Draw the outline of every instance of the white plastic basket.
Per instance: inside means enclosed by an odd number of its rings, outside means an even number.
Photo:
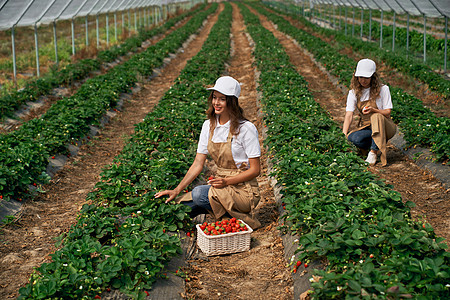
[[[239,221],[247,226],[248,230],[239,232],[223,234],[219,235],[207,235],[201,230],[200,225],[202,224],[196,224],[197,232],[197,244],[203,253],[204,253],[208,256],[226,254],[248,251],[250,248],[251,234],[253,231],[251,227],[241,220]]]

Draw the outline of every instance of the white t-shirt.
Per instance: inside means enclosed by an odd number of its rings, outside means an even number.
[[[391,109],[393,108],[391,96],[389,88],[387,85],[383,85],[381,88],[380,92],[380,96],[376,99],[376,102],[378,109]],[[346,111],[349,111],[354,112],[357,107],[357,99],[354,90],[350,90],[348,94],[347,101]],[[369,98],[370,87],[366,89],[364,89],[361,97],[360,101],[367,101]]]
[[[259,142],[257,129],[254,124],[248,121],[246,121],[240,125],[240,133],[232,138],[231,144],[232,156],[238,169],[243,162],[248,163],[249,158],[261,157],[261,151]],[[208,154],[207,148],[210,132],[210,121],[206,120],[203,124],[198,144],[197,153]],[[227,141],[230,128],[230,120],[226,124],[220,125],[217,121],[216,127],[213,133],[212,141],[216,143],[223,143]]]

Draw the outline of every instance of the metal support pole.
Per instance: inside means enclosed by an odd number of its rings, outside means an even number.
[[[353,6],[352,15],[352,37],[354,36],[355,24],[355,9]]]
[[[96,40],[97,48],[99,48],[99,18],[97,13],[96,18]]]
[[[137,19],[136,8],[134,11],[134,23],[135,31],[137,31]]]
[[[383,9],[381,12],[380,28],[380,48],[382,48],[383,32]]]
[[[424,64],[426,61],[426,18],[425,14],[423,15],[424,19],[424,26],[423,41],[424,53],[423,51],[424,59]]]
[[[36,59],[36,66],[37,76],[40,77],[40,72],[39,55],[39,50],[38,35],[37,26],[35,23],[34,28],[35,45]]]
[[[106,41],[108,47],[109,45],[109,16],[107,12],[106,14]]]
[[[406,45],[407,57],[409,53],[409,26],[410,16],[408,12],[407,17],[407,30]]]
[[[117,12],[114,12],[114,28],[115,36],[114,34],[115,38],[115,42],[117,43]]]
[[[396,24],[396,13],[394,10],[393,21],[393,33],[392,48],[392,52],[396,51],[395,50],[395,40]]]
[[[128,28],[131,32],[131,21],[130,23],[131,18],[130,13],[130,9],[128,9]]]
[[[12,48],[13,64],[13,68],[14,82],[16,85],[17,81],[17,73],[16,60],[15,43],[15,27],[14,25],[11,29],[11,34]]]
[[[369,41],[371,41],[371,36],[372,20],[372,12],[370,8],[369,11]]]
[[[55,56],[55,63],[58,67],[59,62],[58,55],[57,38],[56,25],[56,21],[53,21],[53,30],[54,40]]]
[[[363,21],[364,16],[363,14],[363,10],[361,7],[361,22],[360,26],[361,24],[360,29],[360,37],[362,40],[363,32],[363,27],[364,19]]]
[[[345,35],[347,35],[347,7],[345,7]]]
[[[449,17],[445,16],[445,35],[444,52],[444,70],[445,74],[447,70],[447,39],[448,23],[448,18]]]
[[[71,22],[71,29],[72,45],[72,55],[75,55],[75,41],[74,26],[74,21],[72,17]]]
[[[88,16],[85,16],[85,34],[86,38],[85,36],[86,41],[85,42],[86,46],[89,46],[89,38],[88,23]]]

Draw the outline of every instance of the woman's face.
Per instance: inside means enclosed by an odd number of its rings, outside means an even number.
[[[361,85],[365,88],[369,88],[370,86],[371,81],[371,77],[358,77],[358,80]]]
[[[227,115],[228,113],[227,105],[226,100],[226,96],[223,94],[217,91],[214,91],[213,94],[212,101],[212,105],[215,111],[215,114],[220,115]]]

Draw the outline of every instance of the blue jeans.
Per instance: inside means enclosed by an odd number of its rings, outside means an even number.
[[[207,209],[208,210],[212,210],[209,200],[208,195],[209,190],[211,186],[212,185],[201,185],[196,187],[191,191],[193,200],[192,201],[188,201],[180,202],[191,207],[192,209],[190,213],[189,214],[191,218],[193,218],[198,215],[208,213]]]
[[[376,144],[372,138],[372,131],[370,127],[357,131],[356,131],[348,135],[348,140],[353,143],[356,147],[367,150],[379,150]]]

